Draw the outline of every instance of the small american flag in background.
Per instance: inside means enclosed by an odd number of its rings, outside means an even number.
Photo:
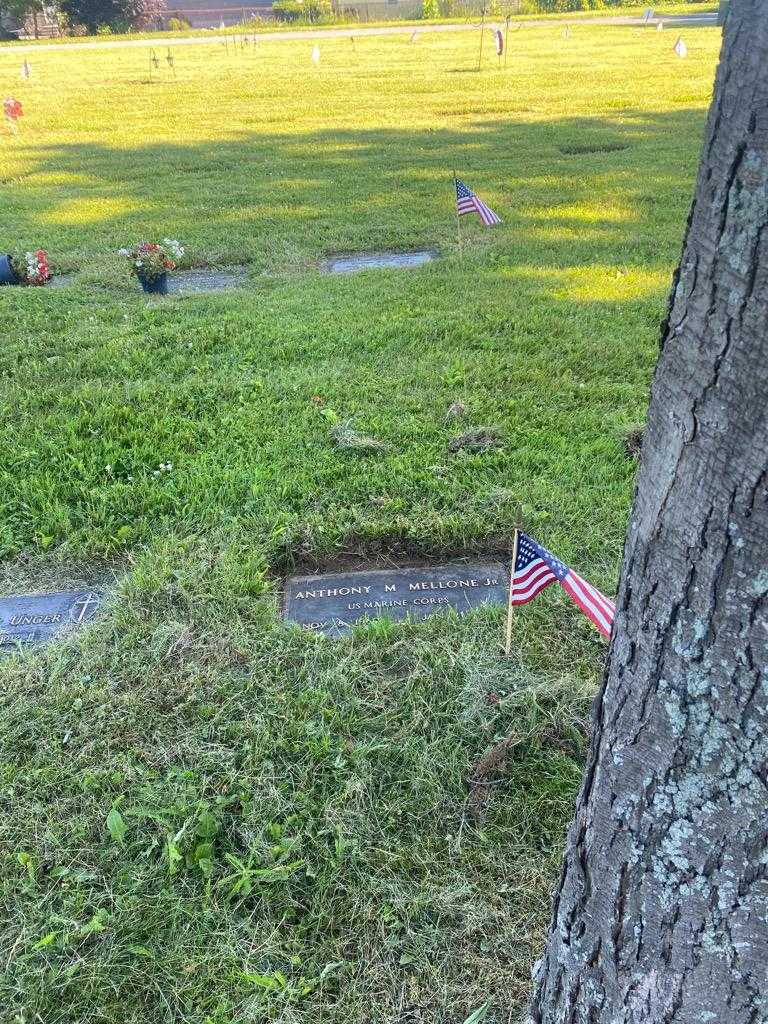
[[[471,213],[477,213],[486,227],[502,223],[500,218],[473,192],[460,180],[455,178],[457,212],[459,216]]]
[[[549,551],[521,531],[518,535],[517,557],[511,584],[510,607],[528,603],[550,584],[558,581],[577,606],[593,623],[605,637],[609,637],[615,614],[615,605],[598,590],[568,567]]]

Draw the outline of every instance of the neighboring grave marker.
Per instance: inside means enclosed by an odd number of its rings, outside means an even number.
[[[507,568],[501,563],[468,564],[454,563],[440,566],[353,572],[289,578],[286,583],[283,610],[284,619],[327,637],[339,637],[349,632],[355,623],[366,618],[385,617],[399,622],[409,616],[422,620],[450,608],[462,613],[485,604],[507,604],[509,580]]]
[[[327,259],[321,265],[321,270],[326,273],[337,274],[343,274],[372,269],[381,269],[394,268],[398,269],[418,267],[437,259],[439,254],[433,250],[415,250],[404,252],[377,252],[341,254]]]
[[[208,269],[195,269],[184,271],[177,271],[169,275],[168,288],[170,294],[200,294],[240,288],[248,284],[247,270],[245,266],[239,265],[220,270]]]
[[[222,269],[193,269],[175,272],[168,276],[168,294],[185,296],[211,293],[247,287],[249,282],[246,265],[235,265]],[[52,276],[47,285],[48,288],[61,288],[75,283],[76,275],[71,273]]]
[[[94,617],[102,601],[101,593],[89,590],[80,590],[43,594],[0,597],[0,651],[6,652],[20,645],[25,646],[47,642],[62,633],[84,625]]]

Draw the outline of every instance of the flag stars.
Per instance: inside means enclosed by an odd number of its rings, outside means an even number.
[[[510,594],[510,607],[529,603],[545,588],[556,581],[560,583],[573,602],[592,622],[605,637],[609,637],[615,613],[615,605],[598,590],[577,574],[551,552],[526,535],[518,532],[518,551]]]

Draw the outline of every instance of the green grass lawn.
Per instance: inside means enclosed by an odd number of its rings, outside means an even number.
[[[514,658],[501,658],[502,609],[419,624],[372,623],[338,644],[281,626],[276,611],[280,578],[291,566],[505,550],[519,514],[525,527],[609,593],[614,591],[634,472],[622,439],[642,419],[667,290],[684,229],[720,37],[714,29],[685,30],[688,59],[673,57],[674,34],[576,25],[567,40],[556,27],[515,31],[505,73],[487,47],[485,69],[476,73],[477,33],[324,41],[316,69],[307,43],[259,42],[254,53],[188,46],[149,84],[147,50],[37,54],[31,82],[20,81],[18,55],[0,50],[0,86],[25,104],[21,133],[0,142],[0,248],[45,246],[56,269],[76,274],[69,288],[0,290],[0,401],[6,441],[0,450],[0,593],[100,582],[109,588],[108,612],[90,630],[39,653],[0,662],[0,922],[0,1021],[5,1024],[283,1023],[457,1024],[488,1000],[491,1024],[513,1021],[523,1005],[580,771],[579,731],[606,649],[595,629],[552,590],[517,615]],[[145,237],[182,239],[192,265],[249,264],[248,288],[214,296],[146,300],[115,250]],[[324,277],[316,263],[329,252],[435,246],[443,259],[421,269]],[[467,814],[467,780],[478,757],[510,732],[521,739],[478,819]],[[465,218],[459,253],[450,178],[453,167],[505,220],[491,232]],[[388,443],[386,453],[363,456],[334,446],[329,432],[334,416]],[[469,427],[495,427],[503,445],[487,454],[450,453],[450,439]],[[460,400],[469,408],[463,423],[445,423],[446,408]]]

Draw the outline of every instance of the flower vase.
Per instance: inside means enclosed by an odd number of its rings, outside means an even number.
[[[20,284],[20,279],[12,267],[10,255],[0,254],[0,285],[16,285]]]
[[[168,289],[167,273],[164,272],[157,277],[149,278],[138,274],[139,280],[145,293],[151,294],[168,295]]]

